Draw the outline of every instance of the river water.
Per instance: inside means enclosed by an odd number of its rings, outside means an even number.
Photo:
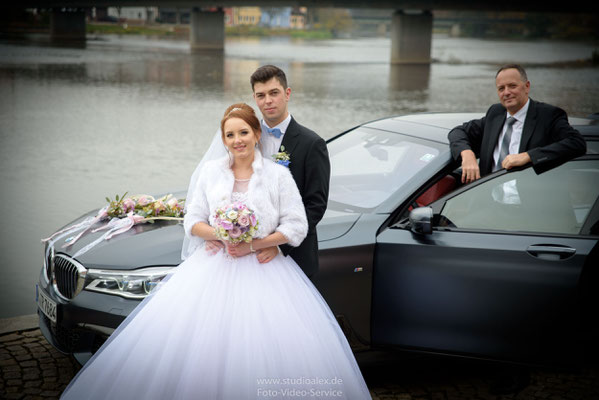
[[[560,106],[573,116],[583,116],[599,111],[599,69],[568,62],[590,58],[595,47],[590,44],[547,41],[498,41],[433,36],[432,49],[433,62],[430,67],[390,67],[390,40],[381,38],[310,41],[281,38],[255,39],[227,39],[225,53],[191,54],[187,41],[132,37],[104,36],[89,38],[84,48],[52,47],[43,36],[20,42],[0,41],[0,177],[2,221],[0,225],[0,318],[35,313],[35,287],[42,264],[42,246],[40,239],[85,212],[103,207],[105,197],[127,192],[157,194],[186,188],[190,175],[212,137],[227,106],[240,100],[253,105],[249,77],[258,66],[272,62],[285,70],[292,90],[290,111],[297,120],[327,138],[366,121],[403,113],[445,111],[484,112],[496,99],[493,79],[498,65],[509,62],[525,63],[531,83],[531,97]]]

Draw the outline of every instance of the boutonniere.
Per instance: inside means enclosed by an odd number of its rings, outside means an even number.
[[[281,151],[272,155],[273,158],[275,162],[286,167],[288,167],[290,163],[290,154],[285,151],[285,147],[281,145]]]

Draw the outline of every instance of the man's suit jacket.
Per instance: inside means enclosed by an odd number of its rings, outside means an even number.
[[[328,200],[330,173],[330,162],[325,141],[314,132],[300,125],[292,118],[284,134],[281,146],[290,156],[289,169],[298,187],[306,211],[308,223],[308,235],[299,247],[293,247],[286,245],[279,246],[284,255],[290,255],[297,263],[309,278],[318,271],[318,245],[316,229],[316,225],[322,218],[326,210]]]
[[[566,112],[557,107],[530,99],[530,102],[523,128],[519,152],[528,152],[532,162],[533,168],[538,175],[586,152],[586,143],[580,133],[569,125]],[[493,168],[493,153],[504,125],[507,111],[501,104],[495,104],[489,108],[485,116],[481,119],[473,120],[451,130],[448,135],[452,156],[459,161],[461,152],[466,149],[471,149],[480,160],[479,165],[481,176],[491,173]]]

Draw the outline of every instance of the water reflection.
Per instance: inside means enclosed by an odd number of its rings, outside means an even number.
[[[51,37],[50,42],[51,47],[62,48],[83,49],[87,49],[87,41],[85,40],[68,39],[57,37]]]
[[[88,64],[86,80],[94,82],[106,82],[124,84],[141,84],[146,83],[164,86],[212,91],[217,92],[222,91],[224,86],[224,52],[212,52],[208,54],[199,54],[195,53],[186,57],[175,57],[168,59],[145,60],[137,62],[107,63]]]
[[[195,87],[199,89],[211,91],[220,92],[225,88],[225,76],[224,72],[225,58],[224,51],[201,51],[195,50],[189,58],[191,83]]]
[[[184,57],[175,57],[168,59],[143,60],[134,62],[122,62],[112,63],[108,62],[67,64],[36,64],[25,68],[21,65],[13,68],[9,67],[0,70],[3,74],[9,71],[18,72],[18,76],[41,81],[48,81],[64,80],[75,82],[123,84],[142,84],[147,83],[162,86],[204,90],[217,92],[224,90],[225,80],[225,58],[223,52],[211,52],[207,54],[195,54]]]
[[[426,90],[429,86],[430,72],[431,68],[430,64],[408,65],[400,65],[395,64],[390,65],[389,76],[389,89],[399,91],[404,90],[408,91],[421,90]]]
[[[224,65],[224,72],[223,70],[225,91],[239,96],[247,101],[247,96],[251,94],[250,77],[253,72],[261,65],[259,61],[255,60],[231,59],[227,59]]]
[[[50,64],[45,66],[35,65],[26,67],[20,66],[10,66],[0,69],[0,75],[13,81],[16,78],[24,78],[36,81],[40,83],[48,83],[58,81],[72,81],[87,82],[90,78],[90,72],[87,64],[74,64],[62,65]]]

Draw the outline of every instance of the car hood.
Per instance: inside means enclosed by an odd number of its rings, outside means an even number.
[[[77,261],[88,268],[125,269],[133,269],[148,266],[163,266],[178,265],[181,261],[181,248],[184,235],[184,230],[181,222],[171,221],[157,221],[155,222],[136,225],[126,232],[115,236],[111,239],[99,242],[88,251],[76,257]],[[319,241],[325,241],[338,238],[347,233],[362,214],[328,209],[317,227]],[[105,231],[91,232],[90,228],[74,245],[66,246],[66,239],[77,234],[68,235],[57,240],[54,244],[55,252],[73,256],[80,250],[102,236]],[[95,216],[95,212],[90,212],[67,226],[83,221],[87,217]],[[101,224],[96,224],[93,228],[101,227]]]
[[[109,240],[102,240],[86,252],[76,257],[77,261],[89,268],[100,268],[115,269],[119,268],[132,269],[146,266],[177,265],[181,262],[181,249],[184,232],[182,223],[175,221],[156,221],[152,223],[146,223],[133,226],[129,231],[115,236]],[[72,256],[76,255],[81,249],[99,239],[107,231],[91,232],[90,228],[74,245],[66,246],[66,239],[77,234],[65,236],[54,243],[54,247],[57,254],[62,253]],[[96,212],[91,212],[74,221],[71,225],[79,222],[90,216],[94,216]],[[95,224],[93,228],[100,228],[103,224]]]

